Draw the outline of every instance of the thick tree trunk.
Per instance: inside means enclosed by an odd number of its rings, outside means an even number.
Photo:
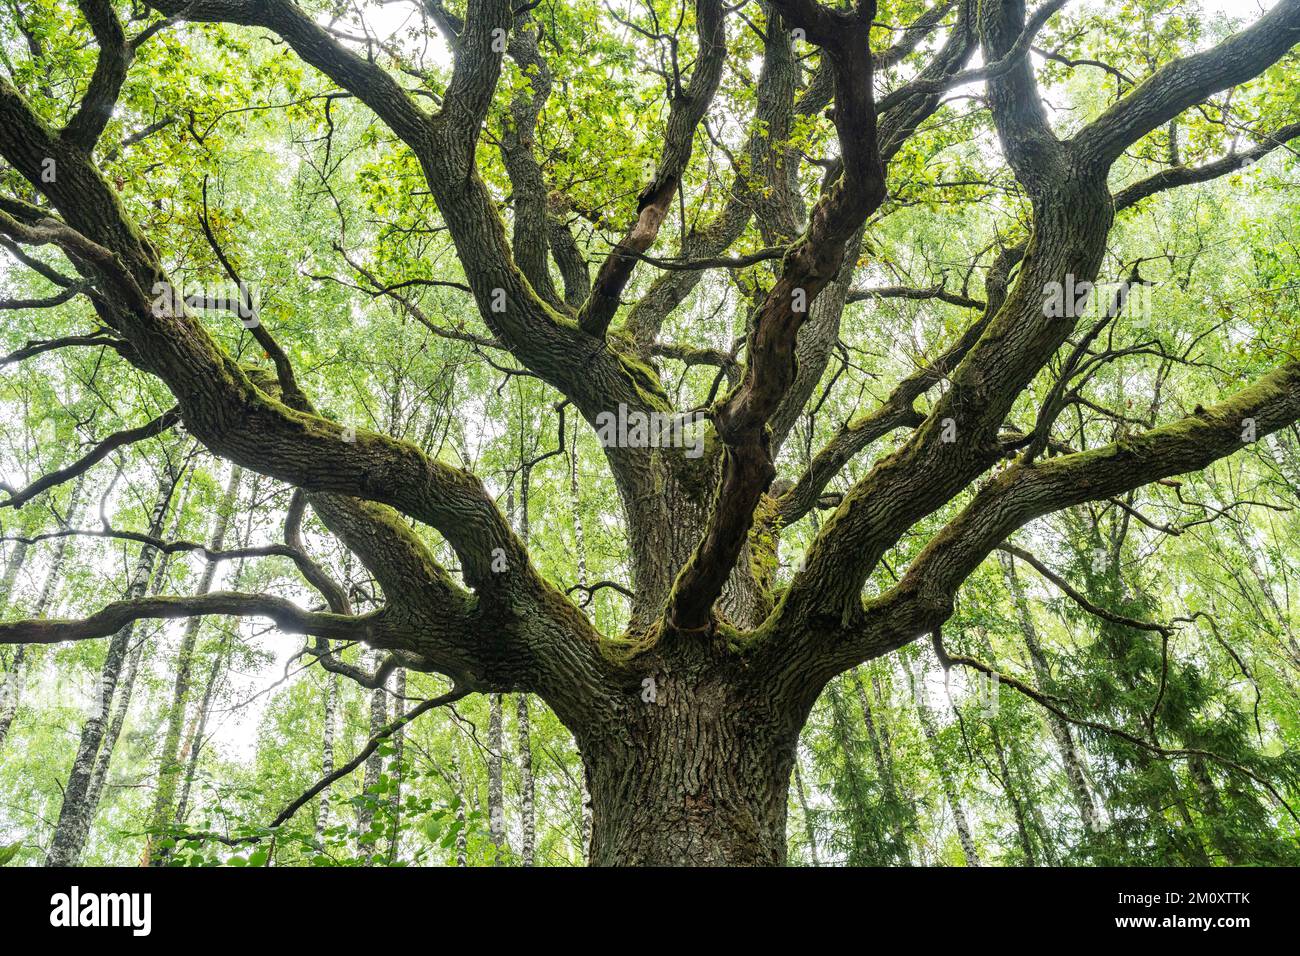
[[[679,866],[768,866],[785,864],[787,800],[797,741],[797,727],[790,724],[778,727],[764,718],[761,702],[740,699],[728,686],[713,683],[681,684],[669,679],[657,686],[654,702],[642,700],[619,740],[584,748],[593,804],[592,865]]]

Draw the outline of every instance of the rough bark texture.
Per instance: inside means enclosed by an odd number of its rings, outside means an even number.
[[[101,803],[114,756],[134,698],[134,689],[146,648],[154,635],[145,634],[140,636],[128,657],[127,664],[116,689],[112,717],[100,745],[86,801],[91,808],[91,823]],[[169,539],[176,539],[183,516],[193,475],[193,469],[186,471],[185,483],[179,495]],[[148,593],[156,598],[166,584],[171,554],[164,552],[153,575]]]
[[[689,675],[666,673],[657,678],[653,702],[637,698],[628,704],[626,737],[614,750],[585,748],[593,804],[592,863],[596,865],[782,865],[786,857],[785,825],[790,778],[799,728],[769,710],[759,698],[739,694],[727,680],[691,680]]]

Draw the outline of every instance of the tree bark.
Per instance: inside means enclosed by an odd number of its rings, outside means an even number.
[[[877,721],[861,678],[860,670],[856,668],[852,672],[852,679],[866,727],[873,760],[875,764],[888,800],[897,808],[911,807],[910,801],[904,802],[896,785],[893,771],[892,760],[882,744],[881,732],[877,729]],[[900,835],[899,845],[902,851],[902,863],[909,866],[911,862],[908,834],[904,833]]]
[[[923,672],[918,662],[912,674],[916,711],[946,798],[954,819],[954,823],[962,850],[968,866],[978,867],[983,865],[952,774],[939,751],[937,743],[938,732],[933,713],[930,708]]]
[[[399,728],[391,737],[393,751],[390,767],[389,811],[390,823],[388,862],[391,867],[398,861],[401,839],[401,809],[405,728]],[[405,668],[397,668],[394,677],[394,693],[395,709],[399,714],[404,706],[407,683],[407,674]]]
[[[192,717],[180,759],[186,765],[174,819],[176,825],[182,825],[188,816],[192,788],[197,772],[212,702],[228,658],[230,639],[228,632],[216,649],[203,686],[204,690],[196,711]],[[245,548],[251,540],[255,513],[250,509],[246,517],[243,528],[236,536],[238,545]],[[232,574],[233,586],[239,588],[243,581],[247,562],[240,558]],[[262,478],[254,472],[250,484],[250,498],[256,500]]]
[[[453,772],[456,800],[456,815],[457,827],[455,843],[456,864],[458,868],[468,867],[468,837],[466,803],[466,794],[463,775],[460,770],[460,760],[454,760],[453,767]]]
[[[0,678],[0,749],[2,749],[16,715],[24,687],[27,665],[27,645],[19,644],[16,648],[7,674]],[[41,619],[50,606],[60,580],[71,536],[58,538],[51,560],[51,565],[32,613],[32,618]],[[73,486],[66,515],[61,527],[65,530],[74,526],[79,515],[84,481],[84,476]],[[6,584],[0,586],[0,607],[6,603],[13,582],[6,570]]]
[[[624,732],[583,749],[592,795],[593,825],[591,859],[593,865],[675,866],[688,865],[735,866],[784,865],[786,858],[785,828],[790,780],[799,728],[770,711],[756,693],[739,694],[734,684],[713,680],[679,680],[670,674],[656,680],[654,701],[639,699],[630,704]]]
[[[0,608],[8,609],[17,576],[25,562],[29,547],[25,541],[16,541],[10,553],[3,574],[0,578]]]
[[[494,865],[502,866],[507,848],[503,774],[504,757],[503,708],[503,694],[492,694],[489,698],[489,716],[487,752],[488,775],[487,788],[488,800],[489,834],[494,847]]]
[[[158,783],[150,819],[150,827],[159,832],[168,825],[174,816],[177,787],[183,766],[180,760],[181,737],[192,681],[195,648],[202,627],[203,617],[193,617],[188,620],[182,635],[176,658],[174,686],[159,762]],[[233,466],[212,529],[209,546],[212,551],[220,551],[224,546],[242,477],[242,468]],[[217,568],[216,562],[208,561],[205,565],[195,592],[201,595],[211,592]],[[153,864],[155,835],[150,835],[146,842],[143,861],[145,865]],[[166,854],[158,854],[158,862],[162,862]]]
[[[136,644],[128,659],[126,669],[116,691],[112,719],[100,747],[88,796],[92,817],[99,807],[111,765],[134,695],[134,689],[146,647],[153,635],[144,635]],[[179,497],[168,539],[178,538],[194,472],[191,468],[186,474],[185,485]],[[164,552],[158,563],[149,592],[150,596],[156,596],[164,590],[171,555]],[[192,618],[191,622],[198,622],[202,618]]]
[[[815,829],[797,757],[793,767],[793,774],[796,793],[803,819],[806,840],[809,848],[809,854],[812,865],[818,868],[821,864]]]
[[[372,802],[378,799],[375,789],[383,769],[383,757],[376,751],[365,762],[363,776],[363,795],[367,798],[358,808],[359,849],[366,860],[366,865],[373,865],[378,846],[377,836],[372,833],[375,817],[375,808]],[[382,684],[373,689],[369,695],[370,713],[368,738],[378,735],[388,720],[386,688]],[[370,655],[373,670],[378,670],[383,658],[382,651],[374,650]]]
[[[591,858],[596,863],[781,863],[787,789],[799,730],[818,692],[841,673],[936,630],[952,614],[959,587],[1001,540],[1038,516],[1202,467],[1239,450],[1243,412],[1267,433],[1300,416],[1300,365],[1290,362],[1227,401],[1105,448],[1044,458],[1054,416],[1043,416],[1020,457],[1003,469],[1007,418],[1076,328],[1044,312],[1039,292],[1060,280],[1095,281],[1120,201],[1106,187],[1113,163],[1147,135],[1215,94],[1250,80],[1294,46],[1300,0],[1286,0],[1220,45],[1165,64],[1063,142],[1050,125],[1027,51],[1035,33],[1063,4],[1048,0],[1027,20],[1023,1],[959,3],[957,20],[910,81],[895,84],[869,43],[876,5],[772,0],[762,87],[757,157],[778,159],[768,145],[785,138],[800,70],[784,24],[821,49],[820,59],[836,141],[823,189],[750,319],[735,385],[708,400],[713,448],[697,463],[628,446],[605,450],[625,512],[634,605],[626,634],[601,634],[535,566],[478,477],[382,434],[345,428],[317,414],[295,381],[288,357],[265,332],[255,333],[277,373],[233,359],[186,309],[157,308],[144,292],[168,276],[161,255],[93,158],[129,65],[131,49],[109,3],[83,4],[101,53],[94,81],[68,125],[56,132],[10,79],[0,76],[0,153],[49,204],[7,203],[0,229],[24,245],[57,245],[96,288],[95,308],[122,340],[122,353],[173,391],[186,429],[214,453],[302,489],[325,505],[326,521],[379,579],[386,606],[348,621],[372,647],[409,652],[420,667],[452,677],[462,691],[489,694],[489,798],[491,835],[499,856],[504,844],[502,694],[535,692],[578,737],[594,806]],[[563,395],[589,423],[614,407],[670,411],[662,376],[631,350],[641,338],[611,326],[641,256],[653,247],[676,194],[684,227],[690,151],[728,61],[726,7],[718,0],[696,2],[697,44],[689,79],[670,92],[660,160],[638,200],[636,222],[604,261],[589,298],[557,301],[544,251],[547,204],[529,136],[550,81],[539,68],[511,104],[516,124],[501,140],[512,182],[517,240],[512,246],[476,152],[503,71],[495,34],[518,17],[509,0],[478,0],[445,36],[458,48],[450,78],[432,114],[381,64],[350,49],[290,0],[203,3],[151,0],[163,16],[267,29],[376,115],[417,161],[488,332],[523,367]],[[981,46],[986,99],[1006,159],[1032,209],[1032,227],[1013,289],[950,364],[886,417],[915,431],[852,484],[780,598],[757,583],[751,546],[765,523],[780,443],[818,382],[838,314],[817,293],[850,276],[855,237],[888,196],[887,164],[969,75],[961,70]],[[765,241],[793,239],[806,217],[789,214],[799,171],[777,160],[755,164],[752,203]],[[970,490],[975,493],[879,599],[862,601],[863,584],[916,526]],[[95,625],[120,619],[121,607],[96,621],[6,625],[7,633],[106,637]],[[440,532],[457,555],[462,584],[433,557],[407,519]],[[936,759],[969,863],[979,863],[952,778]],[[540,57],[532,29],[520,24],[513,48],[517,66]],[[127,649],[116,637],[109,650],[110,699]],[[932,746],[937,734],[919,682],[917,711]],[[798,348],[811,303],[824,320]],[[101,717],[84,770],[88,778],[103,734]],[[923,415],[911,403],[943,384]],[[84,795],[71,789],[63,809],[73,814]],[[668,310],[646,326],[651,346]],[[57,158],[59,176],[41,174]]]
[[[1021,848],[1028,866],[1038,866],[1027,818],[1026,802],[1018,791],[1016,781],[1011,774],[1001,736],[995,727],[990,728],[992,746],[998,763],[999,777],[1008,800],[1011,805]]]
[[[46,866],[75,866],[84,850],[95,808],[90,799],[97,758],[108,727],[110,709],[134,631],[134,624],[129,624],[113,636],[109,646],[90,713],[82,729],[78,747],[64,792],[64,797],[46,860]],[[146,544],[140,550],[128,595],[132,599],[138,599],[146,592],[157,551]],[[175,475],[168,475],[160,481],[158,496],[150,519],[149,534],[157,538],[162,532],[175,480]]]
[[[326,779],[334,772],[334,747],[336,731],[339,690],[339,675],[332,672],[326,672],[326,689],[324,705],[324,725],[322,741],[321,776]],[[315,826],[315,837],[318,844],[323,841],[325,831],[329,826],[331,788],[327,787],[321,792]]]
[[[517,735],[519,751],[522,838],[521,843],[521,864],[526,867],[534,866],[536,836],[535,831],[535,784],[532,762],[530,712],[528,694],[519,694],[516,700]]]
[[[1097,832],[1101,827],[1098,811],[1084,773],[1084,760],[1076,745],[1073,734],[1068,724],[1054,713],[1046,712],[1045,718],[1062,758],[1069,787],[1085,828],[1089,832]],[[1029,605],[1014,565],[1014,558],[1006,552],[999,552],[1006,583],[1013,599],[1021,632],[1031,659],[1039,687],[1051,687],[1052,675],[1032,618]]]

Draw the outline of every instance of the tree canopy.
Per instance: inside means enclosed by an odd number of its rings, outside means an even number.
[[[19,863],[196,865],[793,864],[983,865],[1300,863],[1300,621],[1290,593],[1300,564],[1300,163],[1300,1],[1119,0],[388,0],[0,0],[0,857]]]

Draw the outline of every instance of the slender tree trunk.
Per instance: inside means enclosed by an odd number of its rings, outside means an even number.
[[[488,793],[489,832],[494,848],[494,866],[502,865],[507,848],[506,823],[504,803],[504,696],[500,694],[490,694],[489,699],[488,753],[487,759],[488,769],[487,789]],[[507,518],[513,521],[515,509],[514,485],[512,481],[507,491]]]
[[[1230,836],[1227,815],[1218,791],[1209,773],[1204,759],[1197,757],[1188,762],[1189,772],[1201,796],[1204,807],[1203,819],[1208,830],[1211,844],[1215,850],[1222,858],[1223,862],[1230,866],[1241,866],[1243,862]]]
[[[18,644],[7,675],[0,677],[0,751],[3,746],[16,715],[24,687],[28,658],[27,645]],[[71,536],[57,538],[51,561],[51,565],[31,615],[35,619],[43,618],[52,602],[61,578]],[[66,516],[60,527],[66,530],[75,526],[80,509],[85,480],[84,475],[73,486]],[[12,583],[6,570],[7,585],[0,586],[0,606],[4,605],[11,591]]]
[[[522,837],[520,859],[523,867],[534,866],[535,846],[535,787],[533,769],[531,743],[530,708],[528,694],[517,695],[516,704],[516,725],[520,774],[521,818]],[[531,466],[524,462],[520,474],[520,504],[518,526],[521,541],[526,548],[530,543],[529,506]]]
[[[1094,833],[1102,829],[1097,807],[1086,779],[1083,756],[1078,749],[1071,729],[1065,720],[1048,711],[1045,718],[1064,765],[1068,785],[1086,831]],[[1040,687],[1047,688],[1051,682],[1050,668],[1033,621],[1029,605],[1015,567],[1013,556],[1005,552],[999,552],[1006,583],[1016,609],[1019,626]]]
[[[946,798],[953,816],[960,843],[968,866],[978,867],[983,865],[975,843],[965,812],[961,803],[955,781],[937,746],[938,733],[933,714],[930,708],[923,674],[918,663],[912,675],[916,711]]]
[[[457,831],[455,843],[456,861],[456,866],[461,868],[468,867],[468,842],[466,800],[466,789],[463,776],[460,770],[458,759],[453,767],[456,790],[457,803],[456,808]]]
[[[212,703],[228,657],[231,639],[227,634],[220,642],[213,655],[197,710],[192,717],[180,759],[185,769],[174,820],[177,825],[183,825],[188,815],[192,788],[197,772]],[[255,512],[249,508],[242,530],[236,535],[238,547],[246,547],[251,540]],[[238,591],[243,583],[246,566],[245,559],[239,559],[232,574],[232,587]],[[249,498],[256,501],[262,479],[254,472],[250,484]]]
[[[326,690],[324,708],[324,725],[322,745],[321,776],[328,777],[334,771],[334,748],[337,719],[336,715],[339,695],[339,675],[332,672],[326,672]],[[327,787],[320,795],[315,827],[315,837],[318,844],[323,843],[325,830],[329,827],[330,811],[330,788]]]
[[[0,580],[0,609],[7,609],[10,602],[18,575],[25,562],[30,546],[24,541],[16,541],[13,545],[2,576]]]
[[[111,717],[100,745],[86,800],[89,805],[92,825],[101,802],[112,758],[115,752],[129,709],[148,636],[141,636],[130,651],[114,697]]]
[[[534,866],[535,846],[535,786],[532,762],[529,698],[527,694],[518,694],[516,701],[516,716],[519,753],[522,835],[521,850],[521,864],[526,867]]]
[[[18,706],[23,690],[27,663],[26,659],[27,645],[19,644],[15,649],[8,672],[0,676],[0,751],[2,749],[17,712]]]
[[[577,429],[573,429],[569,454],[569,480],[575,540],[575,557],[579,584],[589,585],[586,540],[580,502],[580,490],[578,476]],[[584,767],[579,795],[580,803],[581,851],[584,862],[590,862],[592,819],[589,787],[586,772]],[[591,603],[592,597],[588,592],[582,609],[588,618],[594,617],[594,610]]]
[[[4,673],[0,675],[0,746],[2,746],[17,709],[18,700],[21,694],[23,677],[26,665],[26,646],[21,644],[16,647]],[[15,541],[0,580],[0,621],[7,617],[18,575],[25,562],[30,546],[24,541]]]
[[[6,671],[0,675],[0,747],[2,747],[16,713],[23,686],[23,682],[26,666],[27,645],[19,644],[15,648]],[[26,542],[16,541],[7,562],[3,576],[0,580],[0,620],[6,617],[16,578],[25,560],[28,549]]]
[[[588,579],[588,567],[584,525],[581,511],[577,451],[577,428],[572,430],[571,446],[569,457],[569,480],[575,541],[575,555],[578,577],[578,583],[586,585],[590,583]]]
[[[391,821],[391,827],[388,859],[389,865],[395,865],[399,857],[401,830],[401,806],[403,775],[402,763],[404,752],[404,728],[399,728],[391,737],[393,752],[390,768],[391,786],[389,793],[389,805]],[[405,668],[398,668],[395,674],[395,711],[400,714],[404,708],[404,699],[406,695],[407,675]]]
[[[877,722],[858,668],[854,668],[851,673],[855,691],[862,711],[874,762],[883,785],[887,799],[896,807],[902,808],[911,805],[901,800],[899,791],[896,785],[891,760],[883,748],[880,734],[877,729]],[[900,834],[899,844],[903,854],[902,863],[910,866],[911,858],[907,834]]]
[[[893,777],[892,768],[884,755],[871,706],[864,687],[859,669],[854,668],[851,673],[852,683],[862,711],[873,759],[885,790],[891,799],[897,799]]]
[[[583,862],[587,864],[591,864],[592,817],[591,796],[587,773],[584,766],[582,776],[580,793],[581,809],[581,837],[582,845],[581,850]]]
[[[367,865],[373,865],[378,846],[377,837],[371,833],[374,825],[375,809],[373,801],[378,799],[375,789],[383,769],[383,757],[376,751],[365,761],[363,777],[363,793],[367,799],[363,801],[358,811],[358,827],[361,835],[359,839],[360,849],[365,856]],[[387,722],[387,694],[382,684],[371,691],[370,702],[369,737],[377,736]],[[382,652],[375,650],[371,652],[372,670],[377,669],[384,658]]]
[[[183,767],[180,758],[181,737],[191,687],[195,649],[202,626],[202,617],[191,617],[186,623],[176,658],[174,687],[159,762],[158,783],[150,819],[150,827],[158,832],[168,826],[174,815],[177,787]],[[208,546],[214,551],[223,550],[242,476],[242,469],[235,465],[231,471],[226,488],[215,519]],[[216,562],[206,562],[195,592],[200,596],[211,592],[217,568]],[[161,853],[154,859],[155,835],[147,837],[144,853],[144,865],[163,862],[167,854]]]
[[[60,812],[46,860],[46,866],[72,866],[77,864],[85,846],[95,808],[90,799],[92,782],[98,756],[107,728],[111,706],[134,631],[133,625],[128,625],[111,638],[90,714],[83,726]],[[147,589],[156,554],[155,549],[147,545],[141,548],[128,592],[127,599],[140,599]],[[149,535],[156,537],[161,535],[174,483],[174,476],[168,475],[160,483],[158,497],[150,520]]]
[[[229,647],[228,641],[224,641],[215,653],[204,684],[204,692],[200,700],[198,708],[192,717],[181,759],[185,765],[185,772],[176,808],[175,823],[181,826],[187,818],[192,788],[196,777],[212,702],[226,663]]]
[[[821,866],[815,831],[797,757],[793,766],[793,773],[797,797],[803,818],[806,839],[809,849],[810,858],[813,866],[817,867]]]
[[[1033,833],[1036,838],[1039,856],[1043,864],[1049,866],[1060,866],[1059,854],[1044,817],[1040,801],[1031,796],[1026,800]],[[1017,776],[1021,793],[1034,794],[1034,777],[1032,764],[1035,758],[1032,749],[1027,759],[1025,748],[1018,746],[1014,740],[1009,745],[1009,760],[1013,773]]]
[[[850,847],[846,862],[852,866],[876,864],[882,862],[877,832],[870,826],[875,809],[868,788],[867,776],[862,766],[856,726],[845,698],[846,678],[841,677],[831,681],[826,690],[831,716],[831,735],[843,762],[836,772],[836,796],[842,815],[848,819]]]
[[[92,819],[100,804],[114,754],[133,699],[134,689],[146,646],[152,638],[147,634],[142,636],[130,653],[125,671],[120,681],[115,695],[113,715],[99,750],[88,798],[91,808]],[[179,497],[168,539],[173,540],[178,537],[193,476],[192,468],[187,473],[184,487]],[[152,596],[160,594],[165,588],[171,555],[164,553],[160,558],[148,593]]]
[[[1166,791],[1166,800],[1172,800],[1172,806],[1184,826],[1175,831],[1175,841],[1182,845],[1186,861],[1193,866],[1211,866],[1212,861],[1201,837],[1200,831],[1189,809],[1181,787],[1172,768],[1162,763],[1159,768],[1169,782]],[[1160,800],[1153,800],[1151,806],[1152,813],[1163,815],[1164,810],[1159,804]],[[1153,758],[1144,756],[1142,760],[1144,773],[1152,764]]]
[[[50,569],[45,579],[32,616],[38,618],[44,617],[54,604],[54,598],[62,581],[63,570],[72,540],[71,536],[58,538],[51,559]],[[84,475],[76,481],[70,496],[67,513],[60,527],[65,530],[76,527],[82,508],[86,480]]]
[[[1025,772],[1023,753],[1014,736],[1004,743],[996,725],[990,721],[991,737],[999,765],[1004,790],[1012,807],[1022,848],[1028,865],[1055,864],[1055,856],[1050,842],[1046,837],[1046,830],[1040,810],[1033,796],[1032,775]],[[985,628],[981,626],[974,629],[984,649],[986,663],[1001,671],[1001,664]]]
[[[991,730],[991,737],[994,751],[998,764],[1000,777],[1004,791],[1012,808],[1020,844],[1027,866],[1038,866],[1027,819],[1025,803],[1019,793],[1007,761],[1005,747],[995,726]]]
[[[503,731],[503,694],[490,694],[489,700],[488,753],[488,798],[489,834],[495,849],[494,865],[502,865],[507,847],[504,804],[503,763],[504,736]]]

